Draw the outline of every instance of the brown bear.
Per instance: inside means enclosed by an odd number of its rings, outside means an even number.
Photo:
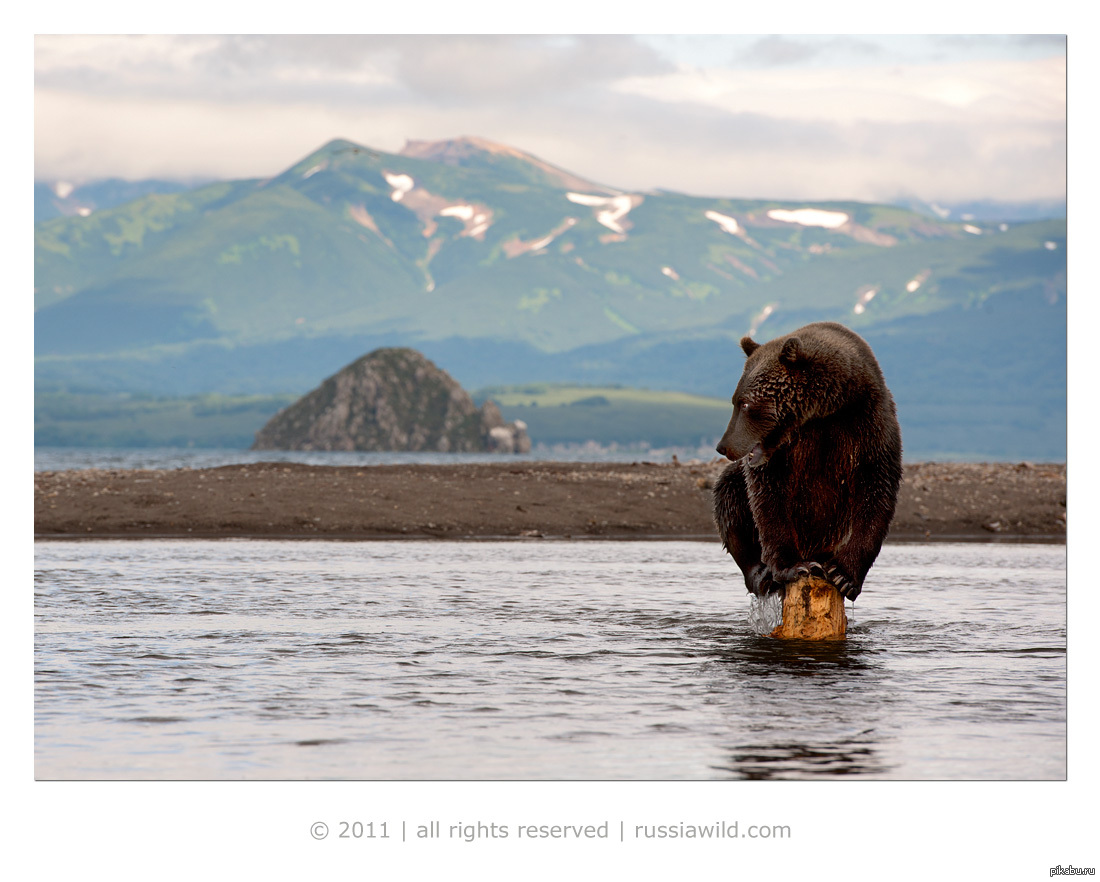
[[[900,430],[893,401],[877,361],[865,340],[837,322],[814,323],[761,345],[746,336],[739,342],[748,359],[733,397],[734,414],[716,450],[731,461],[714,487],[714,517],[724,546],[742,570],[748,591],[761,596],[809,573],[829,580],[845,598],[855,601],[887,533],[894,514],[902,470]]]

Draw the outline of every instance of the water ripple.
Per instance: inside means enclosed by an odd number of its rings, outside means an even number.
[[[885,548],[857,605],[849,606],[849,638],[842,642],[810,643],[763,638],[735,567],[715,544],[663,542],[444,543],[200,542],[36,542],[35,607],[36,774],[40,778],[130,778],[609,779],[744,778],[1060,779],[1065,777],[1065,548],[1046,545],[904,545]]]

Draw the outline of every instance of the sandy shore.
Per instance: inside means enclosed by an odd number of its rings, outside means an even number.
[[[405,537],[454,539],[571,537],[715,539],[711,514],[711,486],[726,464],[508,463],[493,464],[336,467],[275,463],[158,471],[85,470],[35,473],[35,538],[202,537],[385,539]],[[1064,541],[1066,520],[1066,466],[1033,464],[924,464],[907,465],[891,536],[894,541],[1022,539]]]

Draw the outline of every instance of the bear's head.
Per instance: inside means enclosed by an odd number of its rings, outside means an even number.
[[[820,388],[821,368],[815,365],[814,351],[795,332],[764,344],[757,343],[748,336],[742,337],[740,344],[747,357],[743,372],[732,399],[734,411],[726,431],[716,448],[719,453],[733,461],[748,456],[747,465],[754,468],[763,465],[788,438],[792,430],[814,415],[814,398],[824,391]]]

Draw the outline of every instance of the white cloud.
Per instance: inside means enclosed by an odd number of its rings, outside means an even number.
[[[35,178],[67,177],[80,181],[117,175],[134,179],[146,177],[266,177],[280,172],[332,138],[345,134],[349,116],[323,106],[260,104],[238,107],[191,100],[162,100],[87,96],[52,90],[38,90],[35,98]],[[400,135],[388,140],[400,142]]]
[[[333,137],[344,137],[385,151],[398,152],[407,139],[431,140],[472,134],[516,146],[597,183],[636,192],[660,187],[703,195],[796,199],[891,199],[902,193],[930,200],[1065,198],[1065,55],[976,57],[957,43],[925,38],[947,61],[917,63],[897,50],[898,36],[878,57],[903,58],[895,64],[874,63],[885,38],[821,38],[811,47],[741,37],[726,66],[719,62],[725,38],[405,36],[376,37],[260,36],[36,37],[35,172],[38,178],[83,180],[102,176],[259,177],[277,173]],[[791,62],[763,67],[732,66],[752,54]],[[704,45],[706,67],[670,62]],[[661,47],[672,45],[681,55],[660,56]],[[1006,46],[1010,43],[985,40],[978,47]]]
[[[222,38],[214,36],[180,37],[168,35],[37,35],[34,42],[35,75],[48,75],[52,73],[80,71],[92,75],[112,74],[120,70],[160,69],[177,71],[186,68],[218,45]]]
[[[681,65],[673,74],[627,77],[612,86],[617,91],[675,104],[691,102],[730,114],[756,114],[778,119],[844,124],[865,121],[896,123],[954,121],[974,123],[976,117],[1044,123],[1065,120],[1066,103],[1064,57],[1022,61],[970,62],[937,65],[927,64],[873,68],[856,67],[807,70],[795,69],[697,69]]]

